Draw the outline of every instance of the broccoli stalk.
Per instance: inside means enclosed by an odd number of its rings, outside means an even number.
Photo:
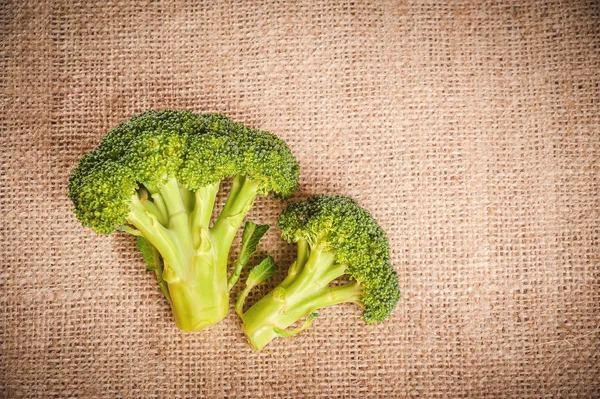
[[[311,251],[307,261],[299,270],[295,271],[297,263],[292,266],[286,279],[272,291],[261,299],[241,316],[244,323],[243,329],[256,349],[260,349],[273,339],[279,336],[293,336],[307,328],[315,317],[314,312],[321,308],[345,302],[350,302],[360,304],[361,291],[360,286],[356,281],[339,286],[329,287],[332,282],[345,274],[345,265],[334,265],[334,255],[332,251],[322,248],[316,248]],[[289,332],[285,330],[305,316],[309,316],[307,322],[298,329]]]
[[[129,122],[120,125],[105,136],[97,149],[83,157],[71,176],[69,194],[75,206],[75,213],[84,226],[88,226],[98,233],[108,234],[119,228],[138,237],[138,245],[150,270],[155,272],[158,284],[171,306],[177,327],[185,331],[200,330],[223,319],[228,311],[230,285],[228,284],[227,265],[232,242],[257,196],[272,192],[281,197],[289,197],[297,187],[298,165],[285,143],[269,133],[252,130],[219,115],[196,115],[190,112],[150,111],[133,117]],[[230,176],[234,180],[224,205],[211,227],[212,214],[221,182]],[[243,252],[256,249],[256,244],[266,230],[261,226],[262,233],[251,248],[244,247]],[[235,273],[239,276],[241,267],[237,265]],[[230,276],[229,282],[235,283],[236,277]]]
[[[130,205],[130,213],[127,220],[161,255],[164,261],[162,278],[167,284],[166,291],[161,284],[162,292],[168,291],[176,323],[179,328],[185,331],[198,330],[219,321],[227,315],[229,292],[227,270],[228,255],[234,238],[242,222],[257,196],[257,184],[243,177],[236,176],[229,196],[213,227],[208,228],[216,196],[219,188],[217,184],[204,187],[193,193],[178,184],[175,178],[171,178],[151,195],[155,202],[147,201],[142,202],[137,194],[133,194]],[[155,204],[162,201],[165,211],[161,211]]]
[[[275,338],[293,336],[307,328],[317,316],[315,310],[345,302],[354,303],[363,307],[363,319],[370,324],[383,321],[395,307],[400,297],[397,276],[389,262],[389,248],[386,235],[373,218],[350,198],[337,195],[316,195],[306,201],[292,204],[282,213],[278,223],[286,240],[298,242],[297,258],[288,271],[287,277],[273,290],[243,313],[243,303],[247,294],[246,289],[236,303],[236,310],[243,323],[242,327],[251,345],[258,351]],[[342,276],[346,276],[351,280],[343,284],[331,285]],[[298,329],[287,329],[304,317],[308,317]],[[251,289],[256,284],[252,281],[246,287]]]

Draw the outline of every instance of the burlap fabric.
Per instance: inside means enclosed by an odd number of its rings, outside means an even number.
[[[57,2],[17,1],[2,4],[1,139],[0,395],[4,397],[144,397],[438,397],[599,396],[600,366],[600,5],[595,1],[546,1],[540,2],[287,2]],[[258,354],[245,341],[234,313],[206,331],[190,334],[178,332],[152,275],[147,273],[129,235],[97,236],[77,223],[66,195],[68,177],[81,155],[95,147],[107,130],[134,114],[152,108],[220,112],[255,127],[270,130],[287,141],[302,165],[300,199],[312,193],[341,193],[353,196],[377,218],[388,233],[404,296],[387,323],[371,329],[360,321],[358,307],[348,305],[324,310],[311,329],[293,338],[277,341]],[[284,269],[294,256],[294,248],[282,242],[275,227],[261,246],[261,253],[270,252]],[[258,201],[249,218],[273,224],[284,205],[269,197]]]

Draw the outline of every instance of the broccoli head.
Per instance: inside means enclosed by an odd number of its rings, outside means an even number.
[[[352,199],[341,195],[315,195],[303,201],[290,204],[282,213],[278,223],[284,239],[298,243],[298,257],[288,270],[287,277],[273,290],[243,313],[243,306],[248,290],[272,275],[275,266],[270,257],[253,269],[249,275],[246,285],[236,304],[236,312],[240,315],[247,338],[255,349],[261,349],[274,338],[294,335],[308,327],[316,316],[314,312],[320,308],[346,302],[356,303],[363,308],[362,318],[369,324],[383,322],[395,307],[400,297],[398,278],[390,261],[387,236],[370,214]],[[307,316],[303,326],[294,330],[288,329],[292,324]],[[348,282],[338,283],[344,277]]]
[[[138,236],[138,245],[150,270],[154,271],[161,289],[171,305],[177,326],[184,331],[199,330],[224,318],[228,310],[228,294],[227,261],[233,239],[257,196],[272,193],[279,198],[288,198],[298,186],[299,165],[286,144],[270,133],[255,130],[217,114],[198,115],[183,111],[149,111],[135,116],[108,132],[96,149],[83,156],[71,176],[69,184],[69,197],[73,201],[75,214],[83,225],[101,234],[109,234],[119,229]],[[211,217],[221,182],[228,178],[233,179],[225,204],[213,223]]]

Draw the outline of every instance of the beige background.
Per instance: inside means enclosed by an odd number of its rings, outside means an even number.
[[[1,139],[0,396],[7,397],[406,397],[599,396],[600,390],[600,6],[597,1],[490,2],[365,2],[361,1],[237,2],[15,1],[1,5]],[[81,155],[95,147],[106,131],[131,115],[150,108],[218,111],[257,128],[270,130],[287,141],[302,165],[300,198],[318,192],[349,194],[370,210],[388,232],[404,297],[388,322],[372,329],[360,321],[358,308],[349,305],[325,310],[310,330],[294,338],[275,342],[258,354],[245,343],[235,314],[210,329],[189,335],[177,331],[151,274],[147,274],[129,235],[97,236],[77,223],[66,195],[67,178]],[[275,228],[260,247],[283,266],[293,259],[294,248],[282,243]],[[283,205],[269,197],[258,202],[250,217],[262,223],[274,223]]]

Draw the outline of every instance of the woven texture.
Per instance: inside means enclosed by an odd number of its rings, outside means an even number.
[[[489,2],[379,2],[353,1],[255,2],[206,2],[18,1],[1,4],[1,83],[0,262],[0,397],[83,397],[87,398],[144,397],[435,397],[600,396],[600,5],[597,1]],[[373,328],[362,323],[357,306],[344,305],[322,311],[311,328],[298,336],[273,342],[264,352],[254,352],[245,341],[235,313],[209,329],[187,335],[176,330],[167,304],[128,235],[99,236],[77,223],[67,196],[67,180],[79,157],[96,146],[105,132],[131,115],[151,108],[219,112],[254,127],[270,131],[287,141],[302,166],[300,199],[312,193],[340,193],[353,196],[378,219],[390,238],[393,259],[404,296],[387,322]],[[283,268],[293,260],[295,248],[283,242],[273,227],[259,249],[272,255]],[[273,225],[284,204],[265,197],[257,202],[249,219]],[[266,284],[249,301],[271,288]]]

